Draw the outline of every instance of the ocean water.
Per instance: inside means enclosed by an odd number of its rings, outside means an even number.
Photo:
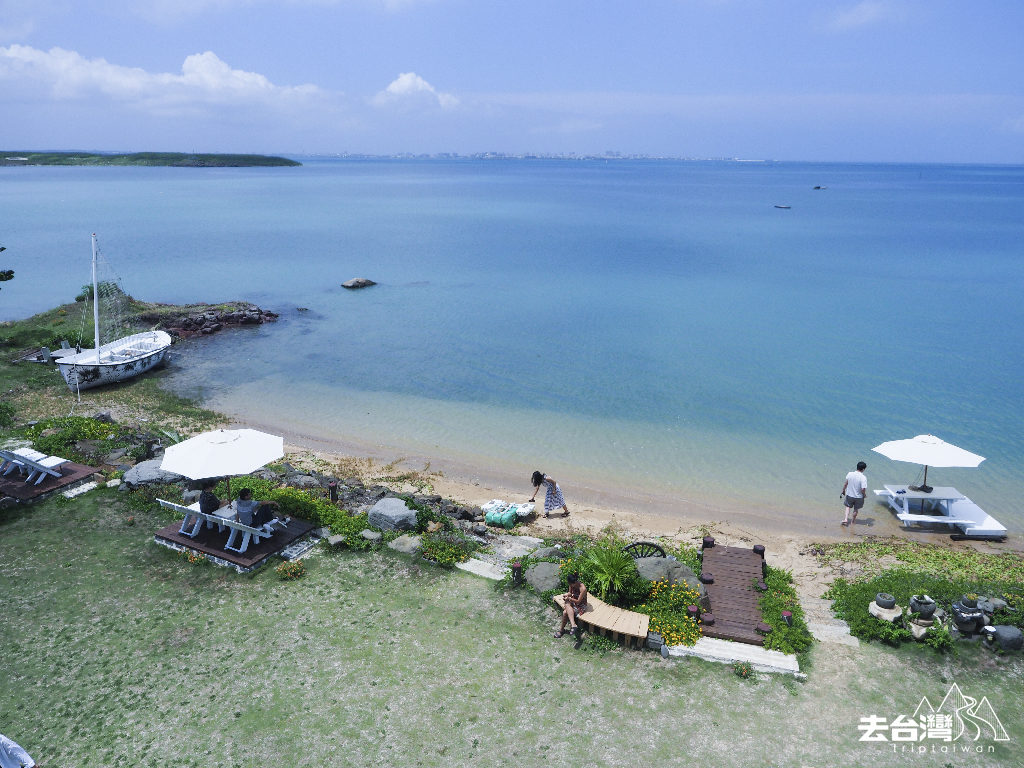
[[[836,518],[843,475],[863,458],[872,485],[920,480],[920,467],[888,461],[869,449],[880,442],[930,432],[988,458],[978,469],[931,469],[930,483],[956,486],[1014,531],[1024,530],[1017,480],[1024,458],[1024,301],[1024,167],[595,160],[368,160],[303,158],[304,167],[289,169],[2,168],[0,174],[5,265],[18,273],[0,292],[0,318],[20,317],[68,300],[88,278],[89,234],[94,231],[130,293],[153,302],[246,299],[282,313],[279,323],[179,346],[165,381],[223,410],[313,433],[524,477],[538,467],[559,478],[571,500],[573,485],[653,492],[715,509],[756,508],[805,520]],[[341,281],[366,276],[381,284],[365,291],[344,291]]]

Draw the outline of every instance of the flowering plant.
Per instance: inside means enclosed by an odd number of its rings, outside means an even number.
[[[288,561],[284,562],[276,568],[277,574],[284,580],[294,580],[300,578],[306,574],[305,566],[302,560]]]

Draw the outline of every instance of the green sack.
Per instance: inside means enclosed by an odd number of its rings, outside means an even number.
[[[500,525],[506,529],[510,529],[514,527],[519,519],[515,507],[513,507],[500,514]]]
[[[496,526],[501,525],[501,514],[502,508],[499,507],[488,511],[485,515],[485,524]]]

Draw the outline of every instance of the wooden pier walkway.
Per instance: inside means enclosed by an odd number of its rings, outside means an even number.
[[[763,558],[751,549],[716,545],[702,550],[702,573],[711,575],[714,581],[706,585],[711,611],[715,620],[712,626],[702,626],[702,632],[704,636],[763,646],[764,638],[756,629],[763,620],[759,604],[762,593],[756,589],[755,584],[763,580]]]

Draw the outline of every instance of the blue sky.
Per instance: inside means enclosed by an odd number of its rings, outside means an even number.
[[[515,0],[0,0],[0,148],[322,153],[473,152],[599,153],[606,151],[672,156],[799,160],[1023,163],[1024,152],[1024,4],[1016,1],[854,0],[758,0]]]

